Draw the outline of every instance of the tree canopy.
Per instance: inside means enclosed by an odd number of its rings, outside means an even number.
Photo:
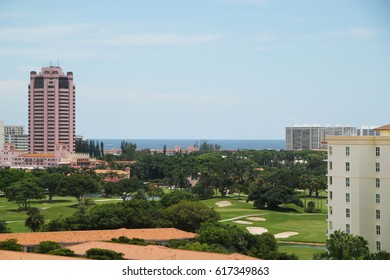
[[[5,189],[5,195],[9,202],[14,202],[18,205],[20,210],[27,210],[30,206],[31,201],[35,199],[42,199],[45,197],[44,190],[40,187],[38,185],[32,178],[27,178],[21,180],[14,183],[10,186]]]
[[[86,194],[96,193],[101,191],[101,186],[96,180],[85,174],[76,173],[66,177],[62,179],[59,185],[59,189],[58,193],[62,195],[69,195],[74,197],[80,202]]]

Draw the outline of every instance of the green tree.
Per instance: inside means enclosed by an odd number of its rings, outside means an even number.
[[[11,231],[9,227],[7,225],[6,221],[0,220],[0,233],[10,233]]]
[[[28,178],[20,180],[14,183],[10,186],[6,188],[5,193],[5,197],[11,202],[15,202],[18,206],[20,210],[27,210],[30,206],[31,201],[35,199],[42,199],[45,197],[44,190],[40,187],[38,185],[33,179]]]
[[[87,194],[96,193],[101,191],[101,187],[99,183],[94,179],[87,175],[83,174],[72,174],[69,176],[62,179],[59,185],[59,194],[64,195],[69,195],[75,197],[80,203],[83,197]]]
[[[8,239],[4,241],[0,241],[0,250],[5,250],[18,251],[22,251],[23,249],[22,245],[21,245],[17,243],[17,239]]]
[[[0,191],[5,191],[6,188],[19,181],[27,177],[31,177],[29,174],[22,170],[5,168],[6,169],[0,169]]]
[[[65,176],[60,173],[46,173],[45,175],[41,176],[39,180],[39,184],[43,189],[47,189],[48,193],[49,201],[51,202],[53,197],[57,194],[58,187],[60,182],[64,177]]]
[[[167,208],[180,202],[185,200],[186,201],[197,201],[197,199],[195,195],[187,191],[183,190],[175,190],[171,192],[167,194],[166,194],[160,199],[159,203],[165,208]]]
[[[349,234],[339,230],[336,230],[334,233],[330,234],[329,238],[326,242],[325,246],[328,252],[320,254],[314,256],[314,259],[321,260],[352,260],[365,259],[369,257],[369,253],[368,242],[361,236]]]
[[[199,202],[191,201],[182,201],[165,209],[164,213],[167,220],[175,228],[183,230],[192,232],[196,232],[200,227],[202,223],[209,221],[217,221],[219,218],[219,214],[215,210],[211,209],[203,204]]]
[[[118,182],[119,188],[117,189],[118,193],[117,194],[122,196],[122,198],[124,201],[128,198],[126,197],[139,198],[145,198],[146,188],[146,186],[135,176],[132,177],[128,179],[124,179]]]
[[[28,216],[25,222],[25,226],[27,226],[33,232],[37,232],[41,230],[44,227],[45,223],[44,217],[40,212],[38,208],[32,207],[28,209],[27,214]]]
[[[119,253],[112,250],[103,249],[95,248],[90,248],[86,253],[86,257],[90,259],[103,260],[124,260],[123,256],[125,255],[123,253]]]
[[[74,251],[70,249],[66,248],[57,248],[59,249],[52,250],[47,253],[48,254],[52,255],[67,256],[74,256]]]
[[[36,252],[40,253],[45,254],[51,251],[58,249],[62,248],[61,247],[57,242],[51,241],[44,241],[40,242],[36,249]]]
[[[276,208],[280,205],[284,203],[291,203],[295,204],[299,206],[303,206],[302,202],[292,189],[288,188],[284,186],[278,186],[280,185],[274,186],[266,185],[261,187],[260,187],[251,193],[247,198],[247,202],[254,201],[254,206],[257,208],[262,208],[266,207],[271,208]]]

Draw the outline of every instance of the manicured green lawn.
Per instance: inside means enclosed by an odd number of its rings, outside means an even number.
[[[284,208],[278,209],[278,211],[265,209],[255,209],[251,203],[246,203],[244,196],[240,201],[237,197],[222,197],[201,201],[206,205],[215,209],[220,214],[221,222],[235,225],[246,231],[248,227],[262,227],[267,229],[269,233],[274,234],[291,231],[299,233],[297,235],[286,238],[277,239],[279,241],[315,243],[323,244],[326,240],[326,211],[324,207],[326,200],[322,201],[323,207],[322,213],[308,213],[304,212],[303,208],[292,205],[284,205]],[[320,247],[315,247],[298,244],[291,244],[279,243],[279,251],[297,255],[299,259],[308,260],[313,259],[313,255],[325,251]],[[229,206],[221,207],[215,204],[222,201],[228,201],[232,204]],[[248,216],[265,218],[265,221],[255,221],[248,219]],[[252,224],[241,224],[233,222],[238,221],[246,222]]]
[[[279,244],[279,252],[284,252],[290,254],[294,254],[301,260],[312,260],[314,255],[314,254],[321,253],[325,252],[325,249],[321,248],[308,247],[297,245],[284,245]]]
[[[72,197],[54,197],[52,201],[44,200],[33,201],[31,204],[32,207],[36,207],[40,209],[46,221],[49,221],[58,218],[62,216],[66,217],[69,216],[76,211],[78,203],[76,199]],[[30,230],[23,225],[27,217],[26,211],[19,211],[17,205],[12,202],[8,202],[5,197],[0,197],[0,220],[4,220],[8,222],[8,227],[14,232],[27,232]],[[96,204],[115,201],[120,201],[115,199],[93,198]]]

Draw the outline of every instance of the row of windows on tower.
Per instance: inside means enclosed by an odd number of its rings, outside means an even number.
[[[345,146],[345,156],[350,156],[351,154],[351,149],[348,145],[346,148]],[[380,147],[375,147],[375,154],[378,158],[380,156],[381,152]],[[333,150],[332,146],[329,146],[329,155],[332,155],[333,154]]]
[[[351,163],[349,162],[345,162],[345,170],[346,172],[350,172],[351,170]],[[375,165],[375,170],[376,172],[380,172],[381,169],[380,162],[376,162]],[[329,161],[329,170],[333,170],[333,162],[331,161]]]
[[[44,88],[44,79],[50,79],[48,80],[56,79],[54,80],[58,79],[58,87],[61,88],[69,88],[69,80],[71,80],[67,77],[44,77],[40,76],[34,78],[34,88]]]
[[[351,187],[351,178],[347,177],[345,179],[345,187]],[[381,179],[379,178],[375,178],[375,184],[376,188],[380,188],[381,184]],[[333,185],[333,177],[331,176],[329,176],[329,184],[332,185]]]
[[[375,196],[375,200],[376,204],[379,204],[381,199],[380,194],[376,194]],[[351,199],[351,197],[350,193],[346,193],[346,203],[350,203]],[[329,200],[332,200],[333,198],[333,192],[331,191],[329,191]]]

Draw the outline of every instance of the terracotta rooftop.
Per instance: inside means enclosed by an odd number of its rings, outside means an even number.
[[[28,154],[23,154],[18,157],[48,157],[53,158],[56,156],[53,154],[34,154],[26,153]]]
[[[98,169],[94,171],[96,172],[94,173],[99,174],[107,174],[114,173],[118,175],[127,175],[127,173],[126,172],[122,170],[118,170],[104,169]]]
[[[14,251],[0,250],[0,260],[86,260],[86,258],[76,257],[72,257],[60,256],[44,254],[33,253],[21,252]]]
[[[386,124],[388,125],[384,125],[376,128],[373,130],[390,130],[390,124]]]
[[[66,247],[74,251],[76,255],[85,255],[86,251],[92,248],[96,248],[112,250],[119,253],[123,253],[125,259],[132,260],[257,260],[259,259],[240,254],[223,254],[207,252],[194,251],[188,250],[172,249],[167,247],[154,245],[143,246],[137,245],[121,244],[109,242],[88,242],[80,244],[67,246]]]
[[[72,244],[93,241],[105,241],[110,240],[113,238],[118,238],[121,236],[125,236],[131,239],[134,238],[138,238],[151,241],[167,241],[173,239],[192,239],[196,237],[195,233],[187,232],[173,228],[162,228],[140,229],[126,229],[105,230],[70,231],[56,232],[40,232],[18,233],[10,233],[0,234],[0,242],[9,239],[17,239],[18,244],[25,245],[34,245],[38,244],[42,241],[52,241],[64,244]]]

